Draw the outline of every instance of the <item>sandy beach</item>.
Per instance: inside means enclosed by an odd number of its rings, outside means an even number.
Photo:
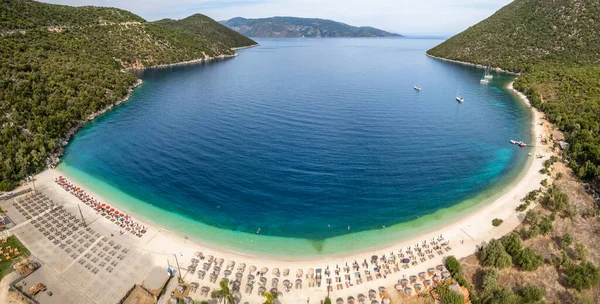
[[[247,266],[245,276],[249,274],[248,267],[252,265],[258,269],[267,268],[266,276],[269,287],[273,275],[272,270],[277,268],[281,271],[288,268],[290,272],[288,279],[293,282],[297,279],[297,269],[302,269],[302,289],[294,289],[289,292],[284,292],[280,300],[284,303],[295,303],[299,302],[318,303],[328,295],[326,280],[329,276],[323,275],[323,284],[309,288],[307,275],[311,269],[331,269],[333,279],[336,267],[352,266],[355,261],[360,265],[365,260],[370,261],[373,255],[380,257],[398,254],[400,248],[405,251],[409,247],[444,236],[442,242],[449,242],[449,250],[411,266],[375,279],[351,286],[343,284],[343,289],[330,291],[329,296],[333,299],[367,294],[370,289],[377,290],[381,285],[389,291],[396,293],[393,289],[398,280],[419,273],[443,263],[445,257],[451,255],[460,258],[470,255],[492,238],[498,238],[514,230],[522,221],[524,214],[514,210],[529,191],[540,188],[540,182],[547,177],[539,173],[543,163],[551,154],[549,147],[540,143],[541,136],[545,136],[542,115],[532,107],[533,116],[532,125],[535,140],[528,165],[514,185],[498,196],[491,202],[455,221],[437,229],[417,235],[405,241],[378,249],[363,248],[362,252],[336,256],[302,260],[255,256],[220,248],[214,245],[219,243],[215,240],[209,240],[205,243],[191,240],[174,232],[168,231],[134,215],[135,220],[150,228],[142,238],[127,234],[119,235],[120,228],[102,217],[89,207],[84,205],[74,196],[54,182],[57,177],[63,175],[71,182],[80,187],[78,182],[56,169],[49,169],[36,176],[36,189],[55,200],[73,206],[80,204],[86,216],[91,218],[105,233],[149,254],[155,266],[180,265],[186,282],[198,282],[200,286],[217,287],[218,283],[209,283],[207,279],[202,280],[186,271],[195,252],[201,251],[205,256],[211,255],[224,259],[226,264],[230,261],[235,261],[236,265],[244,262]],[[119,209],[119,201],[107,201],[103,199],[102,194],[83,189],[88,194]],[[255,290],[250,295],[243,293],[242,301],[257,302],[262,300]],[[496,217],[505,221],[498,227],[493,227],[491,223]],[[509,89],[516,93],[527,104],[525,96],[513,90],[511,82]],[[207,299],[198,293],[189,295],[197,299]],[[544,155],[540,160],[534,157],[539,154]],[[370,264],[368,268],[372,269],[376,265]],[[286,277],[282,276],[278,279],[283,281]],[[361,274],[365,268],[361,266],[360,270]],[[202,232],[198,231],[200,240]],[[354,283],[354,275],[350,281]]]

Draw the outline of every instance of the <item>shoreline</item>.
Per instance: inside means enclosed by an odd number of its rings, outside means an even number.
[[[311,261],[335,258],[347,258],[373,251],[389,251],[402,246],[397,245],[404,243],[410,244],[425,239],[421,235],[426,234],[438,235],[443,234],[471,219],[480,217],[480,214],[500,205],[505,205],[508,199],[516,201],[512,210],[515,214],[514,208],[521,202],[506,196],[510,193],[512,197],[523,198],[527,192],[540,187],[541,175],[538,167],[534,166],[535,160],[531,155],[526,163],[525,168],[514,179],[492,193],[495,193],[484,198],[476,197],[478,203],[460,209],[461,214],[454,214],[455,216],[447,219],[432,227],[413,227],[420,230],[420,234],[411,234],[399,240],[384,242],[380,242],[362,250],[337,252],[328,256],[318,255],[305,257],[299,256],[287,256],[269,255],[253,252],[244,252],[243,247],[237,248],[229,248],[216,242],[210,242],[194,236],[188,238],[195,242],[198,246],[208,248],[220,253],[227,252],[234,252],[238,255],[248,257],[267,256],[271,259],[282,262],[297,261]],[[147,225],[171,237],[182,239],[186,237],[179,231],[169,229],[129,208],[123,208],[125,204],[109,200],[86,189],[86,191],[95,197],[128,211]],[[519,189],[523,188],[526,181],[537,174],[539,181],[529,186],[527,191],[517,196],[512,193]],[[531,124],[534,129],[532,135],[537,143],[540,133],[535,126],[539,126],[539,113],[534,113]],[[392,227],[384,229],[378,229],[349,234],[355,236],[366,234],[386,234]],[[507,89],[514,93],[518,93],[517,97],[528,105],[527,99],[513,88],[512,82],[508,84]],[[74,183],[85,188],[77,179],[72,177],[69,173],[56,169],[67,177]],[[491,217],[489,221],[479,222],[483,225],[491,226]],[[538,154],[541,146],[535,146],[534,154]],[[448,208],[443,208],[440,212],[442,216]],[[273,239],[277,237],[259,236],[259,238],[269,238]],[[432,219],[439,218],[439,214],[434,214]],[[510,230],[519,225],[520,220]],[[256,237],[251,234],[245,234],[249,237]],[[504,227],[509,225],[504,223]]]
[[[505,70],[499,67],[486,66],[484,65],[471,63],[469,62],[454,60],[435,56],[428,53],[426,53],[426,56],[443,61],[450,62],[463,65],[475,67],[484,69],[488,68],[494,70],[494,71],[508,74],[516,76],[520,76],[522,74],[518,73]],[[525,103],[529,104],[529,102],[526,98],[527,102]],[[509,89],[512,89],[512,85],[511,88]]]
[[[79,122],[74,126],[70,128],[64,136],[59,139],[59,143],[60,147],[58,151],[47,156],[46,159],[46,169],[50,168],[54,168],[61,162],[60,157],[64,155],[65,149],[73,135],[81,128],[91,121],[105,114],[114,108],[128,101],[132,96],[135,89],[144,83],[141,78],[137,78],[136,82],[131,85],[128,89],[128,93],[122,98],[98,111],[95,112],[89,115],[83,120]],[[213,57],[207,56],[204,58],[196,59],[188,61],[145,67],[138,69],[135,68],[123,69],[123,71],[134,72],[139,72],[148,69],[194,64],[216,60],[232,58],[239,56],[235,51],[236,50],[259,46],[258,42],[257,44],[245,47],[231,48],[231,50],[235,53],[231,55],[223,54]],[[15,191],[21,188],[23,183],[17,187],[12,191]]]
[[[230,49],[234,51],[238,50],[247,49],[257,47],[261,45],[259,43],[255,43],[257,44],[247,46],[237,47],[232,48]]]

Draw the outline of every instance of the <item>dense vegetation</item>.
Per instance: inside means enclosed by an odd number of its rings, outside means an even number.
[[[600,66],[600,1],[568,0],[517,0],[503,8],[492,16],[428,51],[430,55],[456,60],[491,66],[523,73],[515,83],[515,88],[526,94],[534,106],[545,112],[550,121],[564,132],[566,141],[571,143],[564,155],[571,160],[570,164],[578,176],[600,186],[600,100]]]
[[[233,48],[243,47],[257,44],[251,39],[236,32],[224,26],[222,26],[214,20],[202,14],[196,14],[180,20],[165,19],[153,22],[157,24],[165,27],[178,29],[186,32],[194,36],[203,41],[219,42],[224,43],[226,47]]]
[[[145,22],[139,17],[127,12],[112,9],[90,8],[85,9],[39,3],[31,1],[2,1],[1,22],[30,28],[25,31],[6,33],[0,37],[0,137],[0,190],[7,190],[16,186],[19,180],[42,169],[53,160],[48,157],[60,152],[70,130],[93,114],[120,101],[127,95],[129,87],[136,82],[136,77],[125,70],[131,68],[141,68],[205,58],[205,56],[232,55],[231,45],[239,45],[243,38],[233,32],[226,36],[203,36],[202,31],[197,30],[195,36],[189,33],[195,29],[184,30]],[[203,26],[215,28],[204,32],[225,32],[229,30],[213,21]],[[98,24],[93,20],[107,20],[111,15],[115,23]],[[60,27],[60,31],[48,30],[48,23]],[[88,26],[68,26],[73,24],[77,20],[77,25],[83,25],[86,21]]]
[[[112,23],[133,22],[144,22],[145,20],[138,16],[127,11],[114,8],[94,7],[89,6],[81,7],[73,7],[43,3],[34,1],[20,0],[12,0],[8,1],[0,1],[0,32],[12,30],[28,29],[40,27],[64,26],[85,26]]]
[[[330,20],[312,18],[278,17],[255,19],[249,19],[239,17],[220,22],[233,30],[250,37],[347,37],[385,37],[402,36],[397,34],[391,33],[371,27],[357,27]]]

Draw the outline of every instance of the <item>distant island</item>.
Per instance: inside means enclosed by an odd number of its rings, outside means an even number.
[[[248,37],[274,37],[297,38],[303,37],[307,38],[330,37],[402,37],[402,35],[381,30],[376,28],[365,26],[358,27],[330,20],[313,18],[281,17],[277,17],[254,19],[248,19],[240,17],[236,17],[220,23]]]

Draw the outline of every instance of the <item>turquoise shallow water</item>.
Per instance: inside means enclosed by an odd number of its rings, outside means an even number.
[[[144,81],[130,101],[84,127],[71,141],[59,169],[110,200],[169,229],[237,251],[278,255],[315,256],[341,251],[350,252],[397,241],[460,216],[513,181],[527,162],[527,151],[507,144],[509,139],[531,139],[530,116],[527,108],[503,89],[511,77],[498,75],[489,86],[479,85],[482,70],[439,61],[425,56],[423,52],[441,41],[416,39],[274,39],[260,41],[261,47],[241,51],[238,58],[205,64],[150,70],[140,75]],[[466,101],[459,105],[454,99],[458,85]],[[424,87],[420,93],[411,89],[414,83]]]

